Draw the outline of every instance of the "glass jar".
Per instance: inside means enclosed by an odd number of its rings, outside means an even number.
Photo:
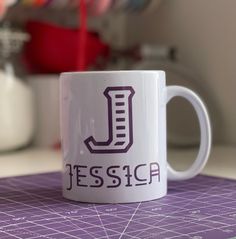
[[[17,31],[13,31],[8,25],[5,25],[0,28],[0,129],[1,127],[0,136],[0,151],[8,151],[22,147],[28,144],[32,137],[34,127],[33,96],[32,92],[29,86],[17,75],[17,71],[14,64],[15,55],[20,52],[23,44],[28,38],[26,34]]]

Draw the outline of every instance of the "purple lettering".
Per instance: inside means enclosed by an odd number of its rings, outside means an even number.
[[[141,182],[143,183],[138,183],[134,185],[139,186],[146,185],[147,183],[146,184],[147,180],[148,179],[142,179],[138,177],[138,173],[137,172],[139,168],[147,166],[146,164],[141,164],[137,166],[136,166],[134,170],[134,176],[137,181]]]
[[[107,175],[112,178],[113,178],[113,182],[112,180],[113,185],[108,185],[107,188],[114,188],[119,187],[121,183],[121,179],[120,177],[116,175],[116,171],[117,173],[116,169],[120,168],[120,166],[111,166],[107,168]]]
[[[80,168],[87,168],[87,166],[74,165],[74,169],[76,170],[76,176],[77,186],[83,187],[87,187],[89,185],[81,184],[80,185],[81,179],[79,178],[86,178],[87,176],[83,174],[80,174],[81,171]]]
[[[156,176],[157,176],[158,182],[160,182],[160,169],[159,164],[155,162],[156,163],[151,163],[150,166],[150,179],[149,184],[153,183],[152,182],[152,178]]]
[[[123,167],[123,170],[127,170],[126,171],[125,177],[127,178],[127,184],[124,186],[128,187],[131,187],[132,185],[130,182],[130,177],[131,179],[132,175],[130,172],[130,166],[127,165]]]
[[[69,172],[70,180],[69,187],[65,188],[68,190],[71,190],[72,188],[72,176],[73,178],[72,168],[71,164],[66,164],[66,168],[67,166],[69,168]]]
[[[102,166],[93,166],[95,167],[91,167],[90,170],[90,175],[95,178],[96,178],[95,183],[95,185],[90,185],[90,187],[102,187],[104,183],[104,181],[102,177],[98,176],[99,170],[100,169],[102,169]]]
[[[96,166],[76,165],[66,164],[65,168],[68,178],[68,184],[66,189],[69,191],[75,186],[81,187],[102,188],[100,187],[114,188],[121,187],[119,186],[125,187],[142,186],[158,182],[160,182],[160,165],[156,162],[148,164],[141,164],[134,166],[126,165],[122,166],[116,165],[106,167],[104,166]]]

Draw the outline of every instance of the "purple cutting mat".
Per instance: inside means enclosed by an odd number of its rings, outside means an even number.
[[[231,238],[236,236],[236,181],[204,176],[199,176],[191,180],[180,182],[173,182],[169,183],[169,194],[164,198],[159,200],[143,203],[127,204],[105,205],[83,204],[63,199],[61,195],[61,177],[60,173],[53,173],[30,176],[0,179],[0,239],[13,238],[35,239],[38,238],[63,239],[80,238],[85,239],[92,238],[96,239],[101,238],[117,239],[121,238],[125,239],[132,238],[151,238],[156,239],[167,238],[218,239]]]

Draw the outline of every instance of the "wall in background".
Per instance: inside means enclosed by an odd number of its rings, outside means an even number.
[[[236,16],[235,12],[236,6],[236,0],[229,0],[225,1],[219,0],[164,0],[157,12],[151,15],[138,15],[129,17],[128,22],[127,39],[130,44],[145,42],[173,45],[179,49],[179,59],[185,66],[189,66],[198,76],[198,83],[199,87],[198,91],[207,103],[213,124],[214,134],[214,138],[216,142],[236,144],[236,112],[235,108],[236,100]]]

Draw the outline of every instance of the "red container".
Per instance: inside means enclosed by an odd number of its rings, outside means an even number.
[[[24,54],[28,68],[31,73],[57,73],[77,70],[77,63],[79,52],[79,29],[73,29],[65,28],[55,25],[47,23],[33,21],[27,22],[26,28],[27,32],[31,35],[31,40],[27,43],[25,47]],[[87,68],[95,63],[98,56],[103,56],[107,57],[109,53],[109,47],[99,39],[99,37],[96,33],[88,32],[86,39],[86,45],[85,49],[86,53],[85,64],[85,68]]]

